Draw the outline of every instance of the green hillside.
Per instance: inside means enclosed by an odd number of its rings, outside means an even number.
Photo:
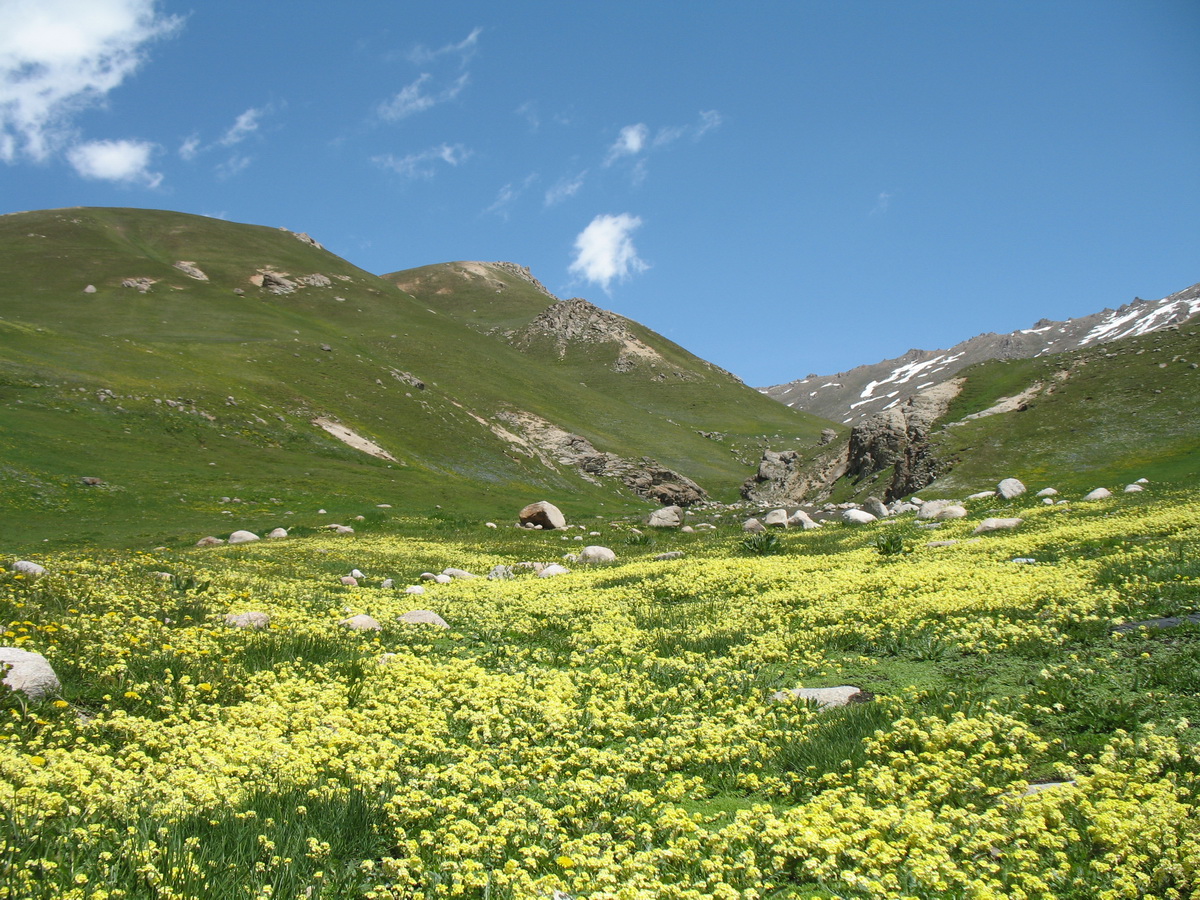
[[[641,327],[636,333],[682,376],[663,381],[641,372],[612,373],[594,345],[564,358],[523,351],[461,319],[472,292],[418,298],[287,231],[162,211],[75,208],[0,216],[0,515],[9,547],[87,539],[102,543],[189,542],[206,533],[325,524],[358,515],[385,517],[383,502],[411,514],[511,518],[529,499],[553,498],[568,514],[649,507],[615,479],[587,479],[502,435],[504,413],[522,412],[589,439],[599,451],[652,459],[693,479],[718,499],[732,499],[768,435],[810,446],[826,422],[786,409]],[[525,323],[552,301],[530,282],[495,270],[513,283],[503,296],[514,324]],[[318,417],[340,423],[386,450],[396,461],[376,458],[342,443],[312,423]],[[190,262],[208,278],[202,281],[175,266]],[[273,276],[294,286],[288,293],[271,292]],[[144,278],[145,291],[122,283]]]

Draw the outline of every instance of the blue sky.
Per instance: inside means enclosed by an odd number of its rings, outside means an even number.
[[[172,209],[307,232],[346,259],[377,274],[454,259],[510,260],[526,265],[559,296],[583,296],[647,325],[759,387],[953,343],[979,333],[1028,327],[1035,319],[1079,316],[1141,296],[1152,300],[1200,281],[1200,5],[1193,0],[719,3],[573,2],[444,3],[125,0],[0,0],[0,212],[69,206],[129,206]]]

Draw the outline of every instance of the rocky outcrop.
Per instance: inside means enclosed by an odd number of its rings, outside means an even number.
[[[796,451],[764,451],[757,472],[742,485],[741,494],[746,500],[761,504],[796,505],[808,499],[821,498],[827,495],[832,486],[846,472],[847,450],[845,444],[831,445],[815,459],[807,460]]]
[[[525,326],[509,335],[510,342],[520,349],[525,350],[547,341],[552,343],[559,357],[564,357],[571,346],[578,344],[617,344],[618,356],[612,367],[617,372],[628,372],[642,364],[662,364],[666,362],[658,352],[638,338],[632,330],[630,321],[619,315],[596,306],[583,298],[573,298],[553,303]]]
[[[598,450],[583,436],[571,433],[538,416],[521,411],[509,411],[498,416],[505,426],[492,428],[497,435],[519,446],[551,468],[563,465],[573,467],[587,480],[599,484],[602,478],[617,478],[638,496],[666,505],[690,506],[707,498],[706,491],[690,479],[648,457],[633,460]]]

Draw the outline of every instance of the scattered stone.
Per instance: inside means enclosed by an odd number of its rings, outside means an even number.
[[[498,564],[491,569],[487,577],[490,580],[511,580],[514,576],[513,567],[508,565]]]
[[[897,501],[890,507],[892,515],[900,515],[905,513],[918,511],[921,507],[917,504],[908,502]]]
[[[537,573],[538,577],[547,578],[565,574],[569,574],[570,570],[563,566],[556,563],[553,563],[544,567]]]
[[[686,554],[684,551],[669,551],[657,555],[652,558],[656,561],[666,561],[684,558]]]
[[[375,505],[377,508],[384,509],[388,509],[392,508],[392,504],[383,503]]]
[[[432,625],[442,629],[449,629],[448,623],[437,614],[429,610],[414,610],[405,613],[399,617],[399,621],[409,624],[413,624]]]
[[[1140,484],[1135,483],[1131,483],[1124,488],[1124,492],[1129,493],[1141,492],[1144,491],[1144,487]]]
[[[766,528],[757,518],[750,518],[743,523],[742,530],[748,533],[760,533],[765,532]]]
[[[251,611],[236,614],[230,613],[224,618],[227,626],[246,629],[263,629],[269,627],[271,620],[270,615],[259,611]]]
[[[1142,485],[1149,483],[1149,480],[1145,478],[1139,478],[1135,483],[1140,484],[1144,484]]]
[[[94,284],[88,284],[83,290],[84,293],[89,294],[94,294],[97,290]]]
[[[426,589],[420,585],[414,585],[406,588],[404,592],[406,594],[415,595],[426,594]]]
[[[565,517],[557,507],[547,501],[539,501],[528,505],[519,512],[519,523],[526,527],[539,527],[552,530],[566,528],[567,524]]]
[[[1054,505],[1055,503],[1052,497],[1046,497],[1041,500],[1044,505]]]
[[[85,476],[80,479],[81,483],[88,486],[99,486],[105,484],[103,480],[97,477]]]
[[[347,586],[358,586],[358,580],[353,576],[348,575],[340,577],[340,584]]]
[[[778,508],[768,512],[761,521],[765,527],[788,528],[788,515],[785,509]]]
[[[361,631],[382,631],[382,627],[378,621],[369,615],[364,614],[360,614],[340,621],[339,624],[352,630]]]
[[[936,512],[934,518],[938,520],[949,520],[963,518],[968,515],[968,511],[961,505],[954,504],[943,507]]]
[[[187,276],[200,281],[208,281],[209,279],[206,273],[199,269],[194,262],[181,260],[174,263],[174,267]]]
[[[919,507],[916,518],[919,520],[927,520],[936,518],[939,512],[947,507],[955,505],[955,501],[951,500],[932,500],[930,501],[924,501],[918,504]],[[913,502],[917,502],[915,497]]]
[[[15,647],[0,647],[0,668],[7,667],[3,681],[11,690],[23,693],[32,700],[39,700],[45,697],[59,692],[61,688],[60,682],[48,660],[41,654]]]
[[[682,524],[683,512],[681,507],[672,505],[661,508],[650,514],[647,521],[648,526],[660,528],[669,528],[678,527]]]
[[[685,525],[680,528],[681,533],[689,533],[687,534],[695,533],[695,529],[689,525]]]
[[[972,534],[978,534],[1015,528],[1023,522],[1023,519],[1018,517],[1006,518],[992,518],[985,518],[974,530]]]
[[[393,589],[395,585],[394,579],[390,578],[386,578],[379,586],[383,589]]]
[[[1011,559],[1011,562],[1015,564],[1022,564],[1027,565],[1036,563],[1036,559],[1028,557],[1019,557]]]
[[[925,546],[932,548],[936,548],[952,546],[958,543],[958,541],[952,539],[950,540],[939,540],[927,542]]]
[[[837,437],[837,432],[832,429],[823,429],[818,442],[818,446],[824,446],[834,441]]]
[[[288,534],[287,530],[281,527],[277,527],[267,534],[267,539],[277,539],[286,538]]]
[[[486,522],[485,527],[489,528],[494,529],[498,527],[495,522]]]
[[[879,519],[885,518],[890,514],[888,509],[878,497],[870,496],[863,502],[862,506],[863,510]]]
[[[868,512],[860,509],[847,509],[842,511],[841,516],[842,521],[848,524],[866,524],[877,521],[877,517]]]
[[[422,572],[419,577],[423,580],[430,581],[435,580],[436,576],[433,572]]]
[[[1037,492],[1036,497],[1052,497],[1057,495],[1058,491],[1050,486]]]
[[[997,492],[989,490],[975,493],[966,497],[966,500],[977,500],[995,497]]]
[[[1003,499],[1010,500],[1022,495],[1026,492],[1026,487],[1022,482],[1015,478],[1006,478],[999,482],[996,490]]]
[[[1135,631],[1141,628],[1152,628],[1157,629],[1172,628],[1191,623],[1200,624],[1200,613],[1181,616],[1165,617],[1118,625],[1112,629],[1116,632],[1126,632]]]
[[[479,577],[468,571],[459,568],[447,567],[441,574],[448,576],[454,579],[469,580]]]
[[[615,552],[608,548],[601,546],[586,546],[579,554],[578,563],[586,565],[601,565],[615,563],[617,559]]]
[[[1101,487],[1102,488],[1097,488],[1090,492],[1082,498],[1085,501],[1093,501],[1111,498],[1112,494],[1108,489]]]
[[[433,581],[439,584],[450,584],[453,580],[452,576],[440,573],[434,576]]]
[[[364,573],[360,569],[355,568],[351,570],[350,576],[356,579],[360,579],[365,577]]]
[[[1075,781],[1065,781],[1063,782],[1047,782],[1030,784],[1023,792],[1021,796],[1026,797],[1032,796],[1047,790],[1075,785]]]
[[[206,536],[197,541],[195,545],[197,547],[204,547],[213,546],[225,543],[224,539],[221,539],[214,536]]]
[[[810,530],[823,527],[822,525],[814,520],[803,510],[798,510],[790,516],[788,521],[790,526],[794,527],[798,526],[805,530]]]
[[[25,560],[17,560],[11,564],[10,568],[13,572],[35,578],[39,578],[47,573],[44,567],[31,561]]]
[[[260,540],[259,536],[249,531],[243,530],[232,532],[228,539],[228,544],[237,544],[257,541]]]
[[[293,292],[296,288],[296,284],[277,272],[265,271],[261,275],[261,287],[274,294],[285,294]]]
[[[127,278],[122,281],[122,287],[135,288],[141,293],[147,293],[151,288],[156,280],[146,277],[139,278]]]
[[[870,699],[870,695],[859,687],[844,685],[827,688],[797,688],[778,691],[772,694],[772,699],[778,701],[784,701],[792,699],[799,699],[809,701],[814,701],[821,710],[844,706],[856,702],[863,702]]]

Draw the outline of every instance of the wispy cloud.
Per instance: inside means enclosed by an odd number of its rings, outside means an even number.
[[[220,145],[228,147],[238,144],[260,128],[260,120],[267,111],[266,108],[255,108],[251,107],[239,115],[233,124],[218,141]]]
[[[372,161],[377,165],[407,178],[431,178],[436,174],[438,162],[453,167],[457,166],[470,157],[471,152],[461,144],[443,144],[401,157],[390,154],[373,157]]]
[[[574,244],[576,255],[569,267],[569,272],[602,287],[607,294],[613,281],[624,281],[632,274],[645,271],[649,266],[639,258],[631,237],[632,233],[642,225],[641,218],[626,213],[618,215],[597,215],[577,237]]]
[[[506,219],[508,215],[506,210],[536,182],[538,177],[537,173],[530,173],[521,182],[505,184],[500,190],[494,202],[484,210],[485,214],[497,214]]]
[[[531,131],[535,132],[539,130],[541,122],[538,111],[537,104],[533,101],[526,101],[516,108],[515,113],[526,121]]]
[[[544,205],[548,207],[556,205],[576,195],[582,187],[588,174],[585,170],[573,176],[564,178],[558,181],[547,190],[544,196]]]
[[[466,72],[462,74],[447,86],[431,92],[429,87],[434,78],[430,73],[422,73],[417,79],[402,89],[390,99],[380,104],[378,108],[379,116],[388,121],[398,121],[416,113],[421,112],[456,98],[468,84],[469,76]]]
[[[42,161],[74,139],[73,118],[83,109],[100,104],[143,64],[145,46],[155,39],[177,32],[183,20],[159,14],[155,0],[6,0],[0,4],[0,159],[11,164],[21,157]]]
[[[78,144],[71,148],[67,154],[68,161],[80,176],[92,180],[99,180],[130,184],[141,184],[151,188],[158,187],[163,177],[161,173],[150,171],[151,158],[158,148],[153,143],[127,140],[114,141],[96,141]]]
[[[605,158],[604,165],[608,166],[621,157],[634,156],[642,152],[646,146],[649,130],[645,123],[636,123],[622,128],[615,142],[611,145]]]
[[[237,153],[232,153],[229,158],[216,166],[216,171],[217,175],[221,180],[225,180],[234,177],[249,167],[253,160],[253,157],[247,154]]]
[[[887,192],[880,192],[877,196],[877,202],[868,215],[874,216],[878,216],[886,214],[890,207],[890,203],[895,193]]]
[[[408,54],[408,59],[416,65],[427,65],[442,57],[449,56],[457,56],[461,65],[466,65],[477,50],[479,38],[483,31],[483,27],[475,27],[467,37],[458,43],[450,44],[432,50],[421,45],[414,47]]]

